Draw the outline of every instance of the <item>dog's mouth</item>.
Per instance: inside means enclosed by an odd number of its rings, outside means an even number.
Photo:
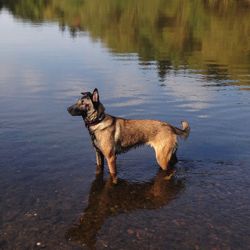
[[[68,106],[67,110],[69,113],[70,114],[73,116],[81,116],[86,117],[87,113],[86,110],[79,109],[76,105],[73,105],[69,107]]]

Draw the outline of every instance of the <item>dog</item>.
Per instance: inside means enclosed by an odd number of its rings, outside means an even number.
[[[106,159],[112,181],[115,185],[117,182],[117,177],[116,156],[127,151],[132,148],[146,144],[154,148],[157,162],[162,170],[170,170],[171,164],[177,162],[176,154],[178,143],[177,137],[188,138],[190,131],[190,127],[188,121],[182,121],[182,129],[173,126],[165,122],[154,120],[133,120],[115,117],[105,113],[105,109],[103,105],[100,101],[98,89],[95,88],[93,92],[81,92],[82,95],[78,101],[67,109],[72,116],[82,116],[86,127],[88,130],[94,147],[96,152],[96,174],[99,174],[103,172],[104,162],[104,158]]]

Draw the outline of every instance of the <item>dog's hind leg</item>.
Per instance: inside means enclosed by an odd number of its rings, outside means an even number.
[[[99,174],[103,173],[104,163],[104,157],[101,151],[97,149],[96,150],[96,175],[100,175]]]
[[[156,158],[157,162],[161,168],[163,170],[167,170],[169,167],[170,160],[172,155],[172,152],[170,151],[167,152],[163,150],[157,150],[156,153]]]
[[[178,145],[176,136],[170,136],[165,140],[163,141],[159,144],[154,147],[156,155],[156,158],[158,163],[163,170],[169,170],[178,160],[176,154],[177,149]]]
[[[173,161],[171,161],[174,156],[173,155],[173,147],[171,146],[172,144],[169,145],[169,143],[164,145],[154,147],[156,156],[157,163],[158,163],[162,170],[167,170],[169,169],[172,162]]]

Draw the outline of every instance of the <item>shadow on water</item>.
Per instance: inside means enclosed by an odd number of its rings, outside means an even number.
[[[66,233],[66,239],[80,243],[85,244],[90,247],[94,247],[96,243],[96,239],[98,232],[109,217],[116,216],[123,213],[130,213],[140,209],[156,209],[166,205],[177,197],[185,187],[183,180],[172,177],[169,181],[169,176],[166,172],[159,170],[156,176],[151,181],[143,183],[132,182],[120,179],[117,185],[115,186],[111,184],[110,180],[104,180],[102,175],[98,177],[93,181],[89,194],[88,205],[84,212],[83,216],[79,219],[79,223],[71,227]]]

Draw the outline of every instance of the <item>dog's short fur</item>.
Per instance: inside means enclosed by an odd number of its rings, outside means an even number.
[[[96,151],[97,171],[96,169],[97,174],[103,171],[104,157],[107,161],[110,174],[114,183],[118,182],[117,181],[116,155],[125,152],[131,148],[146,144],[154,148],[157,162],[163,170],[167,170],[169,167],[171,162],[176,161],[177,139],[178,136],[185,138],[189,136],[190,128],[187,121],[182,121],[182,129],[177,128],[165,122],[154,120],[130,120],[109,115],[105,113],[105,108],[99,100],[99,94],[96,88],[93,93],[87,92],[82,93],[82,97],[73,105],[68,108],[68,112],[73,116],[82,116],[86,126],[87,127]]]

